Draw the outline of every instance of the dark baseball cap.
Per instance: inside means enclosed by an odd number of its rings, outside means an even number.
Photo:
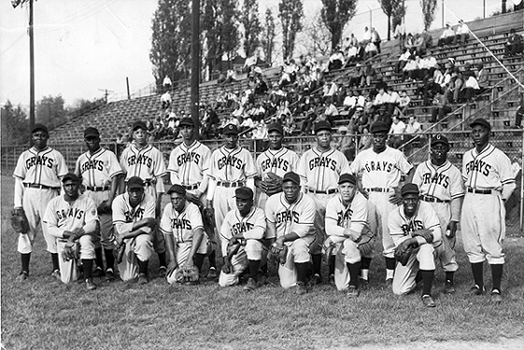
[[[326,121],[320,121],[314,125],[314,132],[316,133],[323,130],[327,130],[331,132],[332,131],[332,127],[330,123]]]
[[[278,123],[271,123],[268,127],[268,133],[273,132],[271,131],[276,131],[280,133],[282,135],[284,134],[283,129],[283,127]]]
[[[186,194],[186,190],[183,186],[176,184],[174,185],[172,185],[167,192],[167,194],[177,193],[178,194],[185,196]]]
[[[62,183],[66,183],[64,182],[71,180],[77,183],[80,183],[80,179],[76,174],[72,173],[67,173],[62,179]]]
[[[99,137],[100,135],[99,131],[95,128],[93,127],[89,127],[85,129],[84,133],[84,137],[93,136]]]
[[[370,132],[371,133],[388,133],[390,128],[388,126],[385,122],[381,121],[376,121],[371,125]]]
[[[144,182],[141,178],[137,176],[134,176],[130,178],[127,183],[127,186],[129,190],[136,189],[140,189],[144,188]]]
[[[31,131],[31,133],[33,133],[39,130],[43,131],[47,133],[48,133],[48,128],[44,125],[40,123],[38,123],[34,125]]]
[[[147,127],[145,123],[146,122],[140,121],[136,121],[133,123],[132,130],[133,131],[134,131],[139,128],[144,130],[147,131]]]
[[[346,173],[342,174],[341,174],[339,179],[338,184],[340,184],[348,182],[354,185],[357,183],[356,177],[354,175]]]
[[[432,137],[431,144],[432,146],[440,143],[445,145],[448,146],[449,146],[449,142],[447,138],[443,135],[441,134],[437,134],[433,139]]]
[[[489,131],[490,129],[491,131],[491,126],[489,122],[483,118],[477,118],[472,122],[470,123],[470,127],[472,128],[477,125],[483,126],[485,128]]]
[[[236,125],[232,124],[229,124],[225,126],[223,132],[224,135],[230,135],[228,134],[238,135],[239,133],[238,128]]]
[[[193,127],[195,126],[194,121],[190,118],[182,118],[179,124],[180,127],[185,126],[189,126]]]
[[[404,196],[408,194],[414,194],[418,195],[420,194],[419,189],[417,185],[412,183],[407,183],[409,184],[405,184],[401,189],[401,196]]]
[[[285,174],[283,178],[283,182],[290,181],[298,185],[300,185],[300,177],[297,173],[293,172],[289,172]]]
[[[246,187],[240,187],[235,190],[235,197],[241,199],[243,199],[252,200],[254,195],[252,190],[250,188]]]

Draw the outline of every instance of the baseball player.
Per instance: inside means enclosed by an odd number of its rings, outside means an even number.
[[[244,290],[249,291],[256,289],[258,281],[258,271],[261,265],[264,249],[262,241],[266,231],[266,218],[263,210],[257,207],[253,206],[254,195],[252,190],[247,187],[242,187],[235,190],[236,208],[228,212],[221,227],[220,233],[222,242],[222,254],[224,258],[224,263],[219,278],[219,285],[223,287],[235,285],[239,283],[239,277],[248,269],[249,277],[247,283],[244,287]]]
[[[84,130],[84,138],[88,151],[83,154],[77,159],[74,173],[82,179],[82,184],[85,190],[84,195],[92,199],[97,207],[97,210],[100,222],[100,237],[95,240],[96,268],[94,274],[95,278],[105,275],[109,281],[114,279],[114,265],[113,244],[110,240],[111,236],[112,223],[111,206],[113,200],[117,194],[122,170],[117,158],[113,152],[100,146],[100,132],[95,128],[89,127]],[[102,248],[104,253],[107,266],[104,274]]]
[[[489,143],[491,126],[485,119],[479,118],[470,123],[472,130],[471,134],[475,147],[465,153],[463,159],[462,176],[467,188],[462,209],[461,226],[464,247],[471,265],[475,284],[472,290],[472,294],[479,295],[484,293],[483,266],[485,259],[490,264],[492,273],[492,284],[491,297],[494,302],[502,302],[501,283],[505,255],[501,244],[505,236],[505,210],[504,203],[511,195],[516,186],[510,159],[500,150]]]
[[[186,190],[186,196],[195,203],[201,202],[203,206],[207,204],[206,197],[206,193],[208,182],[208,178],[205,174],[208,170],[211,156],[211,152],[209,148],[198,141],[195,137],[195,126],[192,118],[182,118],[179,124],[180,132],[184,141],[171,152],[167,169],[170,173],[171,183],[183,186]],[[214,248],[209,256],[209,269],[208,278],[217,278],[215,252]],[[214,230],[206,230],[209,240],[214,240]]]
[[[235,207],[235,189],[239,187],[248,187],[254,190],[254,177],[256,174],[256,167],[252,156],[248,150],[238,146],[238,129],[236,125],[229,124],[224,127],[223,133],[227,143],[213,152],[211,158],[208,174],[209,178],[207,198],[208,202],[207,207],[212,208],[215,213],[216,227],[221,229],[226,214]],[[219,238],[218,243],[221,243]]]
[[[147,284],[148,280],[147,273],[148,263],[153,253],[153,233],[156,227],[155,213],[156,207],[155,199],[149,194],[145,192],[145,182],[139,176],[133,176],[127,182],[127,191],[114,199],[112,205],[113,220],[115,239],[115,244],[118,251],[124,244],[124,253],[121,261],[117,261],[121,280],[127,281],[138,278],[138,284]]]
[[[361,177],[361,191],[368,196],[369,214],[369,221],[371,231],[382,236],[383,254],[386,261],[386,283],[392,283],[395,269],[394,245],[388,231],[388,215],[400,202],[400,190],[399,185],[402,175],[406,175],[406,182],[410,182],[413,174],[413,168],[401,151],[387,146],[386,141],[389,128],[385,122],[377,121],[370,126],[374,146],[359,153],[346,172]],[[361,264],[361,277],[364,283],[368,283],[368,275],[371,257],[364,257]]]
[[[440,262],[446,275],[445,288],[444,290],[446,294],[451,294],[455,292],[454,283],[454,274],[458,269],[455,250],[456,236],[464,192],[464,188],[460,170],[450,163],[447,159],[447,154],[449,150],[449,141],[445,136],[438,134],[431,141],[431,159],[418,165],[414,173],[412,182],[419,186],[422,201],[429,202],[437,214],[442,232],[443,249],[439,257]]]
[[[278,272],[281,286],[286,289],[296,286],[296,292],[300,295],[307,293],[306,280],[310,263],[310,247],[315,240],[315,235],[312,230],[316,213],[316,205],[313,198],[301,192],[301,183],[299,174],[289,172],[284,175],[282,188],[284,192],[273,195],[267,200],[265,210],[267,222],[267,232],[266,237],[271,245],[272,251],[279,252],[287,248],[287,253],[284,263],[279,264]]]
[[[420,193],[417,185],[409,183],[401,188],[402,205],[396,208],[389,214],[388,221],[390,236],[397,250],[401,251],[412,248],[412,252],[405,264],[397,262],[392,284],[393,293],[397,295],[404,295],[412,291],[416,286],[417,280],[421,279],[423,283],[422,300],[424,307],[436,307],[435,303],[431,295],[431,291],[435,268],[435,251],[438,255],[442,249],[441,232],[439,219],[435,211],[429,203],[419,200]]]
[[[20,155],[13,175],[15,179],[14,200],[14,211],[24,211],[29,225],[29,232],[19,234],[18,243],[18,251],[21,255],[21,262],[22,268],[17,280],[22,281],[29,277],[29,265],[37,228],[44,214],[48,203],[59,194],[61,184],[60,180],[68,171],[63,155],[55,149],[47,146],[49,135],[47,127],[38,123],[33,126],[31,133],[31,139],[34,146]],[[51,254],[53,270],[52,277],[60,278],[59,262],[55,239],[48,234],[46,225],[42,225],[42,230],[47,246],[47,251]]]
[[[165,192],[163,178],[167,172],[165,166],[163,155],[161,151],[147,143],[148,135],[146,124],[142,121],[135,121],[132,127],[133,143],[123,151],[120,161],[122,169],[125,174],[123,178],[126,184],[132,176],[139,176],[144,182],[146,192],[153,197],[156,203],[156,216],[160,216],[161,210],[162,194]],[[157,229],[153,233],[153,243],[159,259],[159,272],[161,276],[164,276],[167,270],[164,237]]]
[[[363,234],[369,233],[369,226],[367,222],[368,210],[367,200],[357,189],[357,180],[353,175],[347,174],[342,174],[339,179],[339,194],[328,201],[326,208],[326,216],[325,220],[326,230],[328,237],[323,245],[328,248],[332,244],[335,246],[333,252],[336,257],[335,262],[334,278],[337,289],[341,291],[347,291],[347,295],[351,297],[357,297],[359,294],[359,282],[360,264],[362,256],[359,246]]]
[[[48,204],[42,221],[47,225],[47,230],[50,235],[55,238],[59,260],[62,282],[67,284],[77,279],[77,268],[75,255],[79,252],[78,255],[82,262],[86,289],[91,290],[96,289],[96,285],[93,283],[92,276],[93,265],[95,257],[95,246],[93,240],[93,236],[97,233],[99,226],[96,205],[92,199],[84,195],[80,195],[79,191],[81,183],[81,179],[73,173],[68,173],[62,179],[64,191],[64,195],[53,198]]]
[[[281,180],[286,173],[292,171],[296,171],[300,157],[294,151],[282,146],[284,136],[284,132],[280,123],[271,123],[268,127],[269,148],[258,156],[256,160],[257,175],[255,178],[255,184],[257,188],[257,206],[264,209],[268,196],[282,191],[281,188],[274,190],[270,188],[271,184],[267,184],[275,178],[278,179],[277,183],[281,184]]]
[[[312,284],[321,283],[321,264],[322,258],[321,253],[322,245],[326,237],[325,230],[325,215],[326,205],[329,200],[335,196],[338,190],[338,181],[343,169],[347,168],[348,164],[347,159],[343,153],[331,147],[332,135],[332,127],[330,123],[326,121],[321,121],[316,123],[314,128],[317,145],[304,153],[300,159],[297,171],[301,178],[305,192],[309,194],[314,200],[316,204],[317,212],[314,225],[317,238],[311,249],[313,264],[313,273]],[[331,259],[329,265],[330,280],[333,280],[334,266],[334,259]]]

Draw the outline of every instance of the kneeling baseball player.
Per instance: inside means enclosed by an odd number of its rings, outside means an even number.
[[[362,256],[371,256],[374,243],[373,235],[369,229],[368,218],[368,207],[366,198],[357,190],[357,179],[352,174],[342,174],[339,179],[339,190],[337,196],[329,200],[326,207],[326,215],[325,219],[327,238],[324,244],[327,258],[335,257],[335,263],[334,278],[336,287],[340,291],[347,291],[348,297],[357,297],[359,293],[359,275]]]
[[[250,291],[256,289],[258,285],[258,279],[257,275],[263,259],[264,247],[262,241],[266,231],[266,219],[263,210],[257,207],[253,206],[254,194],[250,188],[246,187],[242,187],[235,190],[236,204],[237,208],[230,211],[226,214],[220,231],[222,244],[222,254],[224,258],[224,264],[219,276],[219,285],[223,287],[230,286],[238,284],[240,275],[248,268],[249,278],[243,290]]]
[[[177,282],[182,283],[195,283],[199,280],[199,276],[206,254],[208,241],[204,232],[204,228],[201,213],[197,205],[188,201],[186,195],[186,189],[180,185],[173,185],[167,192],[170,197],[170,202],[165,206],[160,224],[160,230],[164,235],[169,258],[168,269],[166,277],[169,284]]]
[[[153,231],[156,226],[155,214],[156,204],[155,199],[150,195],[145,193],[144,182],[139,176],[132,176],[127,183],[127,192],[120,195],[115,198],[112,204],[113,220],[117,258],[116,257],[121,280],[126,281],[138,278],[138,284],[148,284],[148,279],[147,275],[148,267],[148,263],[153,254]]]
[[[436,305],[431,295],[431,291],[435,269],[435,258],[442,250],[441,230],[438,216],[429,203],[420,201],[420,194],[418,186],[412,183],[408,183],[401,188],[402,205],[389,213],[388,224],[391,236],[395,245],[395,255],[397,262],[392,284],[393,294],[404,295],[414,290],[418,281],[421,279],[423,283],[422,300],[425,307],[435,307]]]
[[[301,192],[300,176],[293,172],[289,172],[284,175],[282,188],[284,192],[273,195],[267,200],[265,209],[267,222],[267,237],[270,241],[272,254],[277,256],[279,261],[278,272],[281,286],[286,289],[296,286],[296,292],[300,295],[307,293],[306,280],[310,264],[310,246],[315,240],[315,233],[312,229],[317,209],[313,198]]]
[[[85,283],[88,290],[94,290],[97,286],[93,283],[92,276],[92,272],[95,255],[95,246],[93,240],[93,236],[98,233],[99,225],[97,213],[97,209],[93,200],[86,196],[78,194],[81,182],[80,178],[72,173],[68,173],[62,179],[64,194],[54,198],[50,201],[46,209],[43,220],[47,226],[47,230],[50,235],[56,238],[56,242],[59,259],[59,263],[61,274],[61,279],[63,283],[70,283],[78,278],[77,267],[77,259],[81,259],[83,266]]]

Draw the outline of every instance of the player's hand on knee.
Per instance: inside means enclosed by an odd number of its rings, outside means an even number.
[[[176,262],[172,261],[171,260],[168,264],[166,274],[168,276],[170,276],[177,268],[178,267]]]
[[[418,236],[423,237],[428,243],[432,243],[434,238],[432,231],[428,229],[418,229],[420,230],[416,230],[413,234],[413,237]]]
[[[391,193],[389,197],[389,202],[393,204],[398,205],[400,204],[402,200],[400,194],[400,190],[397,188],[395,188],[395,192]]]
[[[146,226],[150,228],[150,229],[154,229],[156,227],[157,223],[156,219],[154,218],[148,217],[150,218],[143,219],[146,220]]]
[[[456,221],[450,221],[447,227],[448,232],[449,230],[448,238],[452,238],[455,237],[457,229],[458,229],[458,222]]]
[[[233,267],[230,261],[228,260],[226,260],[226,261],[222,267],[222,272],[224,272],[226,274],[231,274],[233,271]]]

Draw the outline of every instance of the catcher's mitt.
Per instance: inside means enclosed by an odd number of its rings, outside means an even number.
[[[193,266],[184,266],[177,268],[175,271],[175,280],[180,283],[193,283],[198,281],[199,279],[199,271],[197,267]]]
[[[405,241],[401,243],[400,243],[398,247],[395,250],[395,256],[396,260],[402,264],[405,267],[410,257],[413,252],[413,247]]]
[[[202,212],[203,216],[203,221],[204,225],[211,228],[215,228],[216,224],[215,217],[213,209],[209,208],[205,208]]]
[[[282,178],[272,172],[269,172],[266,174],[267,178],[264,182],[266,187],[266,194],[269,196],[273,195],[277,193],[282,192]]]
[[[66,243],[63,251],[62,254],[63,261],[67,262],[67,261],[79,259],[79,252],[77,248],[78,247],[76,244],[68,242],[69,243]]]
[[[369,231],[364,233],[363,233],[357,243],[358,244],[358,248],[362,256],[368,257],[371,255],[375,243],[373,234]]]
[[[288,246],[284,244],[282,248],[278,247],[273,244],[271,247],[269,254],[270,254],[269,258],[274,260],[282,265],[284,265],[285,264],[287,260]]]
[[[15,232],[24,234],[28,232],[29,232],[29,225],[28,220],[23,209],[22,208],[12,209],[11,224],[12,227]]]

